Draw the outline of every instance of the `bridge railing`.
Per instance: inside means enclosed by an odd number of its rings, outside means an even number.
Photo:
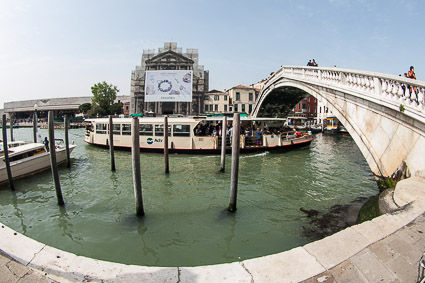
[[[393,102],[392,104],[400,105],[400,111],[402,107],[407,108],[415,112],[425,112],[425,82],[415,80],[398,76],[369,72],[344,69],[332,68],[304,67],[292,66],[282,66],[279,70],[270,76],[264,87],[264,89],[275,84],[277,79],[284,77],[325,86],[329,86],[335,89],[341,88],[343,90],[348,90],[384,100]]]

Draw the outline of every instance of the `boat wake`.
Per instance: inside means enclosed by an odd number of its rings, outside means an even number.
[[[259,157],[265,156],[269,154],[270,153],[269,151],[265,151],[265,152],[255,154],[243,155],[240,156],[240,159],[250,158]]]

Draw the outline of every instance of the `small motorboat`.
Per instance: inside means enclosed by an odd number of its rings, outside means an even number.
[[[27,176],[32,175],[50,168],[50,154],[42,143],[27,143],[19,146],[9,148],[8,153],[11,171],[13,179],[23,178]],[[0,158],[0,187],[8,182],[5,158],[4,154]],[[62,145],[56,145],[56,156],[57,164],[63,163],[66,159],[66,147]],[[77,145],[69,145],[69,151],[71,152]]]

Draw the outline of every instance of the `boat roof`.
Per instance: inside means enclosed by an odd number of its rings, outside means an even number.
[[[19,154],[32,151],[37,150],[44,148],[44,145],[41,143],[31,143],[27,144],[19,146],[9,149],[9,156],[13,156]]]
[[[168,121],[172,123],[191,123],[203,121],[222,121],[225,116],[204,117],[206,116],[196,116],[192,117],[168,117]],[[253,117],[241,117],[239,121],[282,121],[282,122],[286,121],[286,118],[275,118],[259,117],[261,118]],[[145,123],[163,123],[165,117],[139,117],[139,121]],[[109,118],[95,118],[93,119],[85,119],[89,122],[104,123],[109,123]],[[118,123],[131,123],[132,118],[113,118],[113,122]],[[227,120],[232,121],[234,117],[228,117]]]

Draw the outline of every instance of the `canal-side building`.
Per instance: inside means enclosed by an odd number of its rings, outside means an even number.
[[[131,74],[130,113],[153,113],[161,115],[166,114],[198,115],[204,111],[204,96],[209,88],[209,72],[205,70],[203,65],[199,65],[199,54],[197,49],[186,49],[186,53],[182,51],[182,48],[178,47],[176,42],[165,42],[163,48],[158,48],[158,53],[153,50],[144,50],[142,55],[141,64],[136,67]],[[192,102],[145,102],[145,72],[152,70],[193,70],[192,89]]]
[[[205,94],[204,99],[204,114],[224,114],[230,115],[236,113],[246,114],[250,115],[257,99],[259,94],[260,90],[255,88],[242,85],[239,85],[225,91],[212,90]]]
[[[237,85],[227,91],[231,99],[231,103],[229,107],[230,112],[237,113],[243,113],[250,114],[252,111],[255,103],[258,97],[260,90],[256,89],[252,87],[241,85]]]
[[[291,124],[294,125],[317,124],[317,100],[313,95],[312,97],[311,95],[307,97],[298,102],[295,106],[291,111],[288,117],[288,122],[291,121]]]

